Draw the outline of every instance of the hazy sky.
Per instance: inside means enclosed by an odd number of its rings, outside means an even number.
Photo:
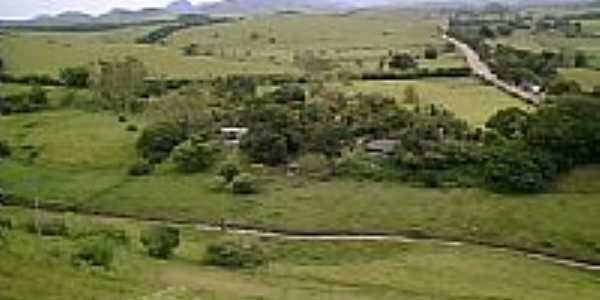
[[[82,11],[93,14],[98,14],[103,13],[113,8],[129,8],[133,9],[147,7],[162,7],[173,0],[0,0],[0,18],[5,19],[17,19],[30,18],[42,14],[54,14],[62,12],[66,10],[73,10]],[[192,0],[191,2],[195,3],[206,2],[211,0]]]

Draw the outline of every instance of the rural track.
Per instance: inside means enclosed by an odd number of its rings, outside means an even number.
[[[415,243],[431,243],[448,247],[477,246],[522,255],[530,259],[585,271],[600,272],[600,263],[574,259],[527,249],[495,244],[487,242],[454,240],[428,236],[414,237],[407,234],[377,233],[360,232],[348,233],[306,232],[297,232],[278,230],[270,230],[256,226],[252,226],[237,224],[216,225],[208,222],[182,221],[156,218],[145,218],[136,216],[98,213],[75,212],[58,209],[39,208],[41,212],[58,213],[72,212],[76,215],[92,217],[101,220],[120,221],[132,221],[144,223],[165,223],[172,226],[189,226],[200,232],[222,232],[233,235],[253,237],[263,239],[276,239],[290,241],[301,241],[308,242],[313,241],[344,242],[390,242],[410,244]],[[33,209],[31,206],[9,205],[5,207]],[[0,203],[0,212],[3,207]]]
[[[452,43],[464,56],[469,66],[475,75],[479,77],[483,80],[493,85],[499,89],[509,94],[519,98],[531,105],[537,105],[541,103],[544,97],[525,91],[518,87],[500,79],[480,57],[477,52],[465,43],[455,38],[451,37],[446,34],[443,34],[442,38],[448,42]]]

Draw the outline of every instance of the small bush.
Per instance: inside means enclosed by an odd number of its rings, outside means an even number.
[[[119,115],[118,117],[118,121],[121,123],[124,123],[128,121],[128,118],[127,117],[123,115]]]
[[[7,157],[11,155],[11,149],[8,143],[8,142],[0,140],[0,158],[3,157]]]
[[[181,128],[175,125],[167,123],[158,123],[160,124],[155,124],[148,127],[143,130],[141,135],[136,143],[136,147],[143,157],[154,163],[159,163],[168,158],[172,151],[178,144],[184,140],[184,133]]]
[[[188,140],[188,141],[176,147],[173,152],[172,159],[176,166],[178,171],[185,173],[193,173],[203,171],[210,167],[213,162],[215,151],[211,145],[193,140]]]
[[[434,47],[430,46],[426,48],[424,54],[425,59],[432,60],[437,59],[438,57],[438,50]]]
[[[163,225],[157,225],[149,228],[142,232],[141,239],[142,244],[147,248],[148,254],[149,256],[161,259],[168,259],[172,254],[174,249],[178,247],[180,242],[180,234],[179,229]]]
[[[233,181],[241,172],[238,163],[232,160],[228,160],[223,163],[219,168],[218,175],[224,178],[227,183],[229,183]]]
[[[13,220],[11,217],[7,216],[0,216],[0,230],[4,229],[5,230],[10,230],[13,228],[14,224]]]
[[[426,188],[438,188],[442,187],[444,183],[441,175],[434,171],[429,171],[431,172],[425,172],[422,176],[421,180],[422,179],[423,183]]]
[[[268,261],[267,255],[263,249],[258,243],[254,242],[238,240],[226,240],[207,245],[204,261],[206,264],[216,266],[239,269],[244,268],[254,268],[266,264]]]
[[[257,181],[254,176],[250,174],[244,173],[235,178],[232,182],[232,192],[235,194],[253,194],[258,192]]]
[[[82,262],[92,266],[99,266],[109,270],[114,259],[113,244],[108,240],[101,237],[92,237],[82,240],[80,243],[78,251],[73,255],[73,263],[79,266]]]
[[[27,226],[28,231],[35,234],[39,233],[45,236],[67,236],[69,232],[68,227],[66,223],[64,218],[60,217],[42,217],[37,220],[33,219]]]
[[[140,160],[135,163],[129,168],[128,173],[130,176],[134,176],[136,177],[143,176],[151,174],[154,170],[154,165],[147,161],[143,160]]]
[[[377,181],[383,179],[385,173],[382,167],[371,158],[366,155],[362,153],[355,153],[349,155],[342,158],[337,162],[336,169],[337,174],[343,176],[359,179],[375,180]]]
[[[138,131],[138,129],[137,125],[133,124],[129,124],[128,126],[127,124],[126,131],[132,132],[134,132]]]
[[[77,226],[71,230],[71,237],[75,239],[102,238],[115,244],[124,245],[129,244],[130,239],[128,234],[127,234],[126,230],[107,224],[94,223],[92,224],[81,224]]]

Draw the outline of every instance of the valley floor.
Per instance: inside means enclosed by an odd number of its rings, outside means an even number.
[[[73,252],[74,242],[68,238],[38,238],[23,231],[23,226],[32,216],[31,211],[12,208],[1,208],[0,214],[16,217],[18,226],[7,234],[9,243],[2,246],[0,270],[0,299],[132,299],[173,299],[184,300],[207,299],[413,299],[529,299],[534,300],[595,299],[600,290],[600,279],[596,273],[583,272],[538,261],[530,260],[520,254],[472,246],[453,247],[432,243],[414,244],[378,242],[302,242],[270,240],[263,242],[272,260],[269,265],[255,270],[237,271],[207,266],[201,262],[206,244],[221,238],[221,233],[199,233],[191,228],[183,230],[182,244],[177,250],[174,258],[168,261],[160,261],[147,258],[135,240],[144,224],[128,221],[112,221],[110,225],[126,229],[132,238],[131,245],[119,247],[116,266],[108,271],[86,267],[78,268],[71,266],[69,254]],[[69,224],[93,224],[97,219],[66,214]]]

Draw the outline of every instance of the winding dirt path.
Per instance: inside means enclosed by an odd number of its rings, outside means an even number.
[[[477,246],[514,253],[521,254],[528,258],[584,271],[600,272],[600,264],[538,252],[501,245],[495,245],[491,243],[453,240],[436,237],[412,237],[407,235],[395,234],[358,233],[346,234],[334,234],[322,232],[287,232],[236,224],[218,225],[200,222],[185,222],[163,219],[154,219],[131,216],[74,212],[74,214],[108,221],[129,221],[145,223],[165,223],[174,226],[190,226],[200,232],[222,232],[233,235],[248,236],[264,239],[276,239],[292,241],[307,241],[352,242],[383,242],[410,243],[431,243],[450,247]],[[51,213],[64,213],[65,210],[45,209],[39,211]],[[17,206],[12,205],[8,207],[34,210],[30,207]]]

